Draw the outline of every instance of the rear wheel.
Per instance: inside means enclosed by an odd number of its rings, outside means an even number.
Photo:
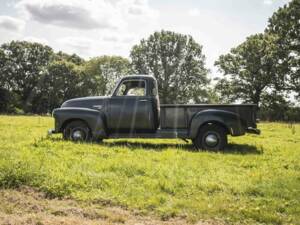
[[[71,121],[73,122],[68,123],[63,131],[63,138],[67,140],[71,140],[76,142],[85,141],[90,141],[92,137],[91,132],[87,124],[82,121]]]
[[[227,133],[225,128],[219,125],[215,124],[208,124],[202,127],[201,127],[196,138],[193,141],[194,146],[199,150],[201,149],[210,150],[222,150],[227,144]]]

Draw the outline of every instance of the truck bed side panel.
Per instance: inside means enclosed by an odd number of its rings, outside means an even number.
[[[192,118],[195,114],[204,110],[211,109],[222,110],[232,112],[240,116],[241,119],[247,123],[247,127],[251,127],[256,128],[256,114],[255,116],[256,109],[256,105],[251,104],[235,105],[177,105],[173,105],[170,104],[166,105],[161,105],[161,116],[160,120],[162,129],[187,129]]]

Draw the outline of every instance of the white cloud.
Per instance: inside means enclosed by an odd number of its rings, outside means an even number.
[[[273,4],[273,0],[263,0],[263,4],[266,5],[272,5]]]
[[[22,40],[34,41],[50,45],[56,51],[60,50],[71,54],[75,53],[85,58],[106,54],[121,55],[127,57],[132,46],[140,39],[147,36],[155,30],[160,30],[159,20],[159,11],[153,8],[148,4],[148,0],[21,0],[13,6],[18,16],[23,18],[26,22],[27,26],[17,39]],[[2,42],[8,39],[0,36],[0,41]],[[9,37],[9,40],[17,38]],[[6,37],[8,34],[2,35]]]
[[[106,1],[88,0],[81,1],[79,0],[66,0],[62,1],[58,0],[22,0],[18,3],[18,7],[22,9],[26,13],[30,19],[37,21],[44,24],[48,24],[70,28],[83,29],[111,28],[116,28],[123,24],[120,13],[118,11],[113,5]]]
[[[158,12],[155,10],[149,7],[148,2],[147,0],[119,0],[117,4],[117,7],[124,13],[133,16],[139,16],[149,18],[154,18],[158,16]]]
[[[120,39],[116,36],[112,35],[107,35],[103,37],[102,40],[108,42],[118,42],[119,40]]]
[[[34,0],[22,0],[16,5],[26,14],[29,19],[45,24],[49,24],[64,27],[76,29],[85,29],[89,30],[94,29],[118,29],[126,27],[130,25],[129,23],[131,18],[149,21],[149,18],[155,18],[158,13],[149,7],[147,0],[113,0],[109,1],[105,0]]]
[[[56,45],[53,46],[56,51],[61,50],[67,53],[71,54],[75,53],[87,59],[88,58],[101,55],[121,55],[127,57],[135,39],[134,37],[127,33],[123,34],[115,32],[106,32],[99,36],[94,37],[90,36],[69,36],[60,38],[55,41]]]
[[[0,16],[0,28],[10,31],[19,31],[23,30],[24,26],[25,26],[25,22],[22,20],[8,16]]]
[[[194,8],[188,11],[188,13],[189,15],[195,17],[200,15],[200,10],[196,8]]]
[[[132,43],[134,41],[134,37],[132,35],[121,33],[123,34],[113,32],[109,32],[111,33],[108,33],[102,36],[102,40],[106,42],[119,43],[124,43],[122,44],[128,43]]]
[[[13,5],[16,10],[17,15],[25,20],[28,25],[18,39],[38,42],[48,44],[57,51],[60,50],[69,53],[75,53],[86,58],[104,54],[110,54],[128,56],[132,45],[142,38],[147,36],[155,30],[160,30],[159,17],[159,11],[153,8],[148,4],[148,0],[21,0]],[[0,35],[0,41],[8,40]],[[14,37],[10,37],[9,40],[14,39]],[[8,33],[3,36],[7,37]]]
[[[23,38],[24,41],[33,42],[40,43],[45,45],[49,45],[49,44],[48,40],[47,40],[43,38],[39,38],[31,36],[27,36]]]
[[[126,36],[122,38],[121,41],[123,43],[131,43],[135,40],[133,36]]]
[[[68,47],[72,47],[70,48],[73,49],[81,51],[86,51],[90,49],[93,41],[91,39],[83,37],[65,37],[58,40],[59,43]]]

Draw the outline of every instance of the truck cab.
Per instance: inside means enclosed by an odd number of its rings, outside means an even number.
[[[108,128],[110,132],[116,133],[140,132],[154,132],[158,129],[160,122],[159,120],[160,116],[160,107],[156,80],[151,76],[132,76],[130,77],[126,77],[120,80],[113,92],[110,98],[107,99],[107,110]]]
[[[250,104],[236,105],[184,104],[170,104],[160,105],[156,78],[152,76],[146,75],[130,75],[122,78],[116,85],[110,96],[104,97],[99,96],[79,98],[69,100],[63,103],[61,107],[53,111],[53,116],[55,120],[55,128],[50,131],[50,133],[62,133],[64,138],[68,140],[77,141],[103,140],[109,138],[172,138],[191,139],[197,149],[207,149],[216,150],[223,149],[227,143],[227,135],[237,136],[244,135],[246,132],[259,134],[260,132],[256,127],[256,105]]]

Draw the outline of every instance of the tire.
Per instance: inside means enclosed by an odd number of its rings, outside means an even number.
[[[92,137],[90,129],[86,123],[82,121],[77,120],[69,123],[68,123],[63,131],[63,138],[66,140],[70,140],[76,142],[91,141]]]
[[[98,143],[99,144],[103,143],[103,139],[101,138],[91,138],[91,141],[94,143]]]
[[[224,148],[227,144],[227,133],[225,128],[219,125],[215,124],[207,124],[200,128],[200,129],[197,136],[193,141],[193,143],[197,150],[203,149],[206,150],[223,150]]]

